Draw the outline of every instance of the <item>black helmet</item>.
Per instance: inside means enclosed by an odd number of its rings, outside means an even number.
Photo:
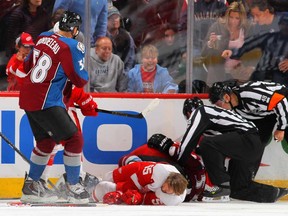
[[[69,32],[73,30],[75,28],[73,27],[78,27],[82,24],[82,20],[80,15],[74,12],[69,11],[65,11],[63,14],[59,23],[59,29],[63,31]]]
[[[192,97],[194,98],[188,98],[184,101],[183,110],[183,115],[188,119],[189,119],[188,112],[190,113],[196,109],[197,108],[204,105],[202,100],[201,99],[197,97]]]
[[[215,82],[210,89],[209,94],[209,99],[212,104],[215,104],[218,100],[222,100],[224,95],[226,93],[230,95],[232,91],[231,87],[223,82]]]

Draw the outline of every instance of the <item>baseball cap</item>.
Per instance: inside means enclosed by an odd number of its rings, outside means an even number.
[[[116,14],[120,16],[121,16],[120,12],[119,11],[116,7],[112,6],[108,8],[108,17],[113,16],[111,15]]]
[[[36,45],[34,43],[31,35],[25,32],[24,32],[16,39],[15,43],[16,41],[16,44],[23,45],[21,46],[28,47]]]

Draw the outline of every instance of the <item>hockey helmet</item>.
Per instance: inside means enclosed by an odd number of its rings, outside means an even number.
[[[183,114],[188,120],[189,118],[189,114],[187,113],[191,113],[197,108],[204,105],[203,101],[200,98],[196,97],[192,97],[194,98],[188,98],[184,101],[183,108]]]
[[[215,104],[218,100],[222,100],[224,95],[225,94],[229,94],[229,96],[232,92],[232,88],[228,85],[223,82],[215,82],[210,89],[209,94],[209,99],[212,104]]]
[[[69,11],[65,11],[63,14],[59,23],[59,28],[60,30],[68,32],[73,30],[75,28],[73,27],[78,27],[82,24],[82,20],[80,15],[74,12]]]

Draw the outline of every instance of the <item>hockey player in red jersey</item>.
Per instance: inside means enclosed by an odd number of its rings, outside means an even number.
[[[31,160],[29,173],[26,177],[22,190],[21,202],[53,202],[57,200],[57,196],[45,190],[40,178],[47,163],[50,155],[56,143],[64,142],[64,165],[67,176],[68,202],[77,203],[89,203],[89,194],[79,182],[79,177],[81,162],[81,155],[83,144],[83,136],[67,112],[67,108],[64,99],[71,93],[72,89],[71,83],[77,87],[82,87],[88,82],[88,74],[84,67],[85,46],[74,39],[82,22],[81,17],[73,12],[65,11],[60,21],[59,26],[60,31],[58,33],[48,32],[44,32],[37,38],[34,49],[28,56],[24,62],[24,70],[27,75],[23,80],[23,84],[20,89],[19,104],[21,109],[24,109],[29,121],[36,143],[31,155]]]
[[[172,165],[186,178],[188,182],[187,191],[185,199],[185,202],[193,201],[202,199],[202,194],[204,190],[206,177],[205,173],[205,169],[203,163],[201,159],[198,155],[193,152],[189,161],[185,167],[180,166],[177,162],[175,156],[180,143],[174,142],[169,138],[161,134],[154,134],[149,138],[148,143],[141,146],[137,148],[133,151],[127,155],[123,156],[119,161],[119,167],[123,166],[136,161],[151,161],[163,163]],[[162,151],[159,147],[162,143],[164,147],[165,146],[171,146],[169,151]]]
[[[152,162],[143,162],[135,162],[118,168],[107,174],[104,181],[97,184],[92,194],[93,199],[97,202],[102,201],[105,203],[116,204],[125,203],[129,205],[137,205],[141,204],[148,205],[178,205],[184,201],[186,194],[186,190],[188,182],[185,178],[174,166],[167,164]]]

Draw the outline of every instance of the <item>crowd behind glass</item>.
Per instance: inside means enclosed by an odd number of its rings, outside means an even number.
[[[1,1],[3,13],[1,13],[1,44],[0,49],[1,77],[0,90],[7,91],[7,78],[6,69],[7,63],[13,54],[17,52],[15,41],[23,31],[30,34],[35,42],[38,35],[43,31],[51,30],[60,18],[64,10],[74,10],[81,15],[84,22],[80,29],[81,33],[77,39],[85,44],[87,50],[86,55],[86,67],[90,74],[89,86],[86,90],[92,92],[118,92],[191,93],[206,93],[211,85],[216,81],[233,80],[239,83],[243,83],[249,80],[261,80],[274,81],[286,85],[288,78],[286,72],[288,68],[288,36],[288,18],[284,9],[275,8],[269,0],[244,0],[240,1],[212,0],[197,0],[193,1],[181,0],[119,0],[107,1],[93,0],[87,1],[43,0],[33,11],[25,9],[20,10],[21,5],[12,8],[12,4],[24,3],[30,6],[40,1],[29,0],[17,1]],[[191,74],[192,89],[186,89],[187,72]],[[193,37],[189,37],[188,25],[193,25]],[[187,46],[187,38],[192,38],[192,46]],[[188,64],[192,64],[192,71],[186,70]],[[87,4],[92,8],[90,12],[85,11]],[[193,54],[191,59],[187,59],[188,51]],[[101,7],[101,2],[106,4]],[[112,83],[108,88],[107,83]],[[190,11],[191,7],[195,11]],[[192,16],[192,20],[187,19]]]

